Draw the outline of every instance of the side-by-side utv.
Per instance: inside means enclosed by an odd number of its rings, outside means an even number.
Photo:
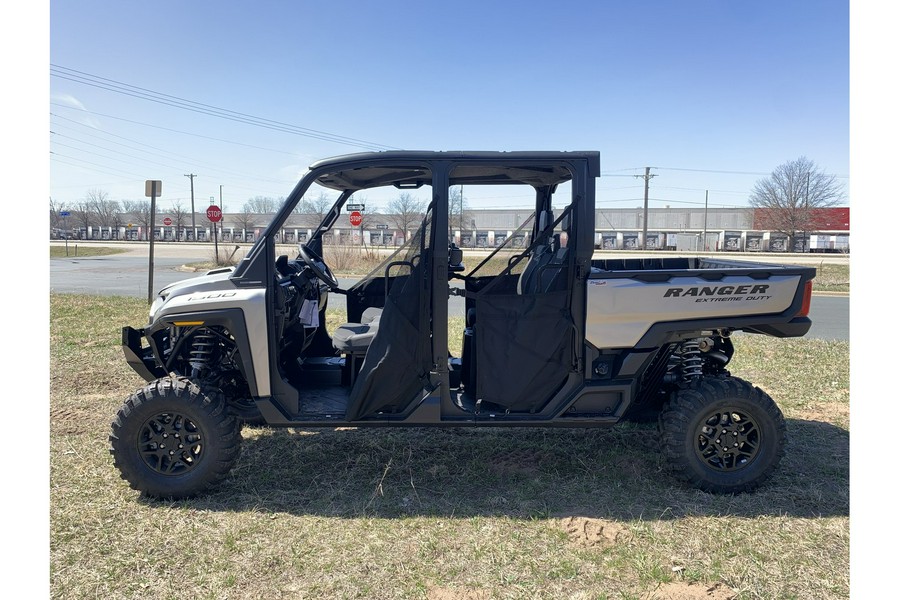
[[[132,487],[154,497],[185,497],[200,494],[224,478],[237,459],[243,423],[293,427],[382,426],[501,426],[605,427],[633,417],[654,417],[660,424],[662,449],[678,478],[709,492],[749,492],[771,475],[784,452],[785,426],[781,411],[766,393],[729,373],[735,331],[789,338],[806,334],[814,268],[676,256],[594,259],[596,179],[600,176],[599,152],[395,152],[346,155],[314,163],[239,265],[183,281],[159,291],[143,328],[122,328],[125,359],[148,384],[128,397],[113,421],[110,438],[115,465]],[[329,266],[328,250],[337,250],[344,238],[334,228],[353,194],[386,186],[425,195],[427,208],[414,227],[397,235],[404,241],[370,273],[344,290]],[[474,267],[466,269],[458,243],[461,232],[453,186],[526,189],[535,209]],[[325,192],[338,195],[332,207],[291,257],[280,253],[278,244],[305,198]],[[464,302],[465,327],[457,357],[449,353],[448,304]],[[342,294],[346,323],[330,328],[325,324],[328,304]]]

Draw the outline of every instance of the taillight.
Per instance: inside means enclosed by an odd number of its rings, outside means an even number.
[[[813,285],[813,280],[808,280],[805,284],[803,299],[801,308],[797,316],[803,317],[807,316],[809,312],[810,308]]]

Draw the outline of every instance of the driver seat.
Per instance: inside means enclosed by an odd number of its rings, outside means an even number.
[[[333,348],[346,357],[344,370],[341,382],[352,387],[353,383],[368,349],[378,331],[382,308],[369,307],[363,312],[360,323],[346,323],[336,328],[332,335]]]

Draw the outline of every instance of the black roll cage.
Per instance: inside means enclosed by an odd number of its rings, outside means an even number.
[[[457,152],[389,151],[352,154],[323,160],[313,164],[292,190],[280,209],[230,277],[236,287],[273,287],[275,279],[275,234],[280,230],[304,195],[314,183],[339,191],[340,195],[308,241],[311,249],[321,255],[321,237],[336,221],[347,201],[355,191],[392,184],[400,190],[427,184],[430,172],[433,210],[431,245],[429,249],[431,270],[428,276],[431,320],[432,402],[439,402],[439,415],[451,415],[460,413],[449,397],[447,307],[449,247],[443,232],[449,232],[449,190],[452,185],[527,184],[536,190],[535,211],[548,210],[552,193],[560,183],[571,181],[572,203],[566,210],[571,224],[570,242],[574,248],[573,269],[570,276],[571,314],[578,335],[574,345],[579,370],[583,365],[584,342],[583,337],[586,308],[584,289],[593,252],[595,181],[600,175],[600,157],[598,152]],[[299,405],[298,391],[279,377],[276,362],[278,340],[274,340],[274,294],[267,294],[268,336],[272,398],[289,414]],[[572,395],[584,380],[574,378],[559,394]],[[535,219],[533,236],[538,236],[539,219]]]

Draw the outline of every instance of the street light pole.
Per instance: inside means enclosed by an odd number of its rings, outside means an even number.
[[[219,264],[218,243],[218,234],[217,236],[219,222],[213,223],[214,227],[214,233],[216,262],[217,266]],[[224,207],[222,199],[223,193],[223,185],[220,184],[219,188],[219,208],[221,212],[222,216],[224,216]]]
[[[194,195],[194,191],[193,178],[197,176],[194,174],[185,174],[185,176],[190,178],[191,184],[191,196],[192,218],[192,232],[193,241],[196,241],[196,231],[195,212]]]
[[[705,195],[704,214],[704,218],[703,235],[702,242],[704,251],[708,250],[706,243],[706,239],[708,218],[708,191],[707,189]]]

